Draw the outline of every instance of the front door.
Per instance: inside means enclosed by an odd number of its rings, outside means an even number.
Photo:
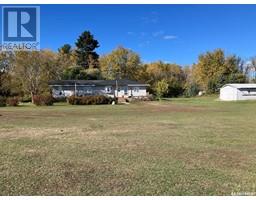
[[[124,88],[124,95],[128,95],[128,87],[126,85]]]

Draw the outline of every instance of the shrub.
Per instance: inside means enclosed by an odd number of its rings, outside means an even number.
[[[18,105],[20,101],[18,97],[11,97],[7,98],[7,102],[6,100],[8,106],[18,106]]]
[[[59,102],[67,102],[67,98],[65,97],[62,97],[58,98],[53,98],[54,102],[54,103]]]
[[[31,96],[27,95],[25,95],[21,98],[21,102],[22,102],[26,103],[31,102]]]
[[[2,107],[6,106],[6,98],[1,96],[0,97],[0,107]]]
[[[107,104],[111,104],[114,100],[117,104],[117,98],[114,98],[101,95],[96,95],[98,96],[87,96],[79,97],[71,96],[67,98],[69,104],[74,105],[92,105]]]
[[[156,83],[156,93],[159,100],[161,100],[161,99],[164,95],[168,93],[169,85],[168,81],[164,79],[161,80]]]
[[[76,101],[75,103],[76,99],[76,97],[75,96],[71,96],[67,98],[67,102],[72,105],[76,105]]]
[[[199,91],[200,91],[199,86],[195,83],[189,83],[191,84],[187,84],[185,88],[184,95],[186,97],[190,97],[197,96]]]
[[[34,99],[34,104],[38,106],[49,106],[53,105],[54,101],[53,97],[50,95],[34,95],[33,101]]]
[[[126,99],[125,98],[126,102],[128,102],[133,103],[145,101],[151,101],[155,100],[155,97],[152,95],[146,95],[148,96],[137,97],[133,97]]]

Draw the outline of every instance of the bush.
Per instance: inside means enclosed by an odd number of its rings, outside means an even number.
[[[6,106],[6,98],[1,96],[0,97],[0,107],[2,107]]]
[[[155,99],[156,98],[152,95],[146,95],[148,96],[134,97],[133,97],[126,99],[126,102],[134,103],[138,102],[147,101],[154,101]]]
[[[54,103],[63,102],[67,102],[67,98],[65,97],[60,97],[58,98],[53,98]]]
[[[188,84],[185,89],[184,94],[185,97],[190,97],[197,96],[199,91],[200,91],[199,86],[195,83],[190,83],[192,84]]]
[[[117,104],[117,98],[114,98],[101,95],[96,95],[98,96],[87,96],[79,97],[71,96],[67,98],[69,104],[74,105],[94,105],[107,104],[111,104],[114,100]]]
[[[76,105],[76,99],[78,99],[74,96],[69,96],[71,97],[67,97],[67,102],[72,105]]]
[[[7,102],[6,100],[8,106],[18,106],[18,105],[20,101],[18,97],[11,97],[7,98]]]
[[[34,95],[33,101],[34,99],[34,104],[38,106],[49,106],[53,105],[54,101],[53,97],[50,95]]]
[[[22,102],[26,103],[31,102],[31,96],[27,95],[25,95],[21,98],[21,102]]]

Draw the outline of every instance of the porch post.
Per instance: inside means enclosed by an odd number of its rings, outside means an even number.
[[[118,82],[116,78],[116,96],[118,99]]]
[[[76,86],[76,81],[75,84],[75,98],[76,96],[76,89],[77,91]]]

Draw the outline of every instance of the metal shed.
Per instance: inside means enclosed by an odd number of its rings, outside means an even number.
[[[220,90],[220,100],[227,101],[247,100],[256,100],[256,84],[225,84]]]

